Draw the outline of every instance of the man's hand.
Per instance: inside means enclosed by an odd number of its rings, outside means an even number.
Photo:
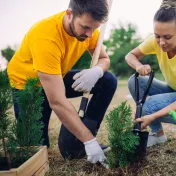
[[[150,65],[141,65],[136,67],[136,72],[137,72],[142,76],[148,75],[151,71],[151,69]]]
[[[91,90],[94,86],[100,77],[101,78],[103,75],[103,69],[98,66],[96,66],[90,69],[87,69],[83,70],[80,72],[74,75],[73,79],[76,81],[72,84],[72,89],[73,87],[75,91],[84,92],[90,92]]]
[[[151,122],[155,120],[155,119],[152,115],[151,113],[151,115],[147,115],[142,117],[135,120],[137,122],[141,122],[141,129],[143,130],[144,129],[149,125],[150,125]]]
[[[87,154],[87,160],[92,163],[102,162],[105,160],[106,160],[106,158],[103,151],[97,141],[96,138],[93,138],[92,140],[85,142],[84,142],[86,154]]]

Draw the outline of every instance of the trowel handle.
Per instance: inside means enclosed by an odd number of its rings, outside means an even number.
[[[141,131],[141,122],[137,122],[139,123],[135,123],[134,128],[134,130],[139,131]]]
[[[142,113],[142,104],[138,104],[136,108],[136,110],[135,119],[140,118]],[[139,123],[135,123],[134,128],[136,130],[142,131],[141,130],[141,122],[137,122]]]
[[[145,90],[143,97],[141,101],[142,105],[145,101],[147,96],[152,83],[154,77],[154,73],[155,72],[151,71],[149,77],[149,78],[146,89]]]
[[[82,97],[79,109],[78,113],[81,118],[83,118],[85,114],[85,110],[86,111],[89,98],[90,93],[88,92],[89,93],[84,93],[84,95]]]
[[[142,113],[142,104],[138,104],[136,108],[136,110],[135,119],[140,118]]]
[[[147,85],[141,100],[139,100],[139,79],[138,81],[139,74],[137,71],[135,74],[135,92],[136,102],[140,102],[139,101],[143,104],[145,101],[150,88],[154,77],[154,73],[152,70],[149,75],[149,77]]]
[[[149,75],[149,78],[146,88],[142,97],[143,98],[139,100],[139,82],[138,78],[139,74],[137,71],[135,74],[135,88],[136,104],[136,110],[135,119],[140,118],[142,114],[142,108],[147,96],[153,80],[154,76],[154,72],[152,70]],[[134,128],[134,129],[139,130],[141,130],[141,122],[137,122],[139,123],[135,123]]]

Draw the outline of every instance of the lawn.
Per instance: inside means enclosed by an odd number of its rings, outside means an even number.
[[[103,176],[124,175],[131,176],[135,175],[142,176],[176,176],[176,126],[168,124],[164,124],[164,127],[168,140],[166,143],[158,146],[147,149],[147,155],[146,159],[137,164],[123,168],[119,168],[110,170],[104,168],[100,165],[91,164],[87,162],[85,158],[78,160],[67,161],[62,158],[58,150],[57,141],[59,131],[61,123],[57,117],[53,112],[50,123],[49,131],[51,142],[51,146],[49,150],[49,154],[50,170],[47,176],[99,176],[99,175]],[[120,79],[118,88],[113,99],[109,108],[108,109],[107,113],[113,109],[113,107],[118,106],[122,101],[127,100],[128,104],[132,107],[135,114],[135,105],[132,99],[128,98],[129,92],[127,86],[127,81]],[[103,121],[102,125],[97,137],[99,142],[107,144],[108,140],[107,141],[108,133],[106,129],[106,121]],[[74,106],[78,110],[81,98],[74,98],[69,100]]]

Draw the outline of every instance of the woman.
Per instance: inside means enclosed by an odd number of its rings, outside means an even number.
[[[143,129],[149,125],[151,129],[151,134],[149,135],[148,142],[147,146],[149,147],[164,142],[168,139],[164,133],[163,128],[161,122],[167,123],[176,124],[176,123],[168,113],[170,109],[176,110],[176,4],[175,0],[164,0],[161,6],[154,16],[154,20],[153,24],[154,30],[154,34],[147,39],[136,48],[129,52],[125,59],[126,59],[127,63],[139,73],[140,96],[142,95],[145,89],[148,79],[146,75],[150,73],[151,69],[150,65],[144,65],[140,63],[139,59],[146,55],[151,54],[156,54],[161,71],[165,79],[166,83],[162,82],[158,80],[154,79],[152,85],[148,94],[149,97],[143,106],[142,117],[135,121],[141,122],[142,128]],[[129,79],[128,86],[130,91],[135,101],[134,76],[133,74]]]

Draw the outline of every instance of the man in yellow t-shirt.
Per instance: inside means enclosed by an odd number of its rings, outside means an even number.
[[[70,70],[86,50],[88,50],[92,56],[96,45],[99,33],[98,30],[101,24],[107,20],[108,10],[107,0],[101,0],[97,1],[93,0],[70,0],[69,8],[67,10],[40,21],[31,28],[24,37],[20,47],[11,60],[8,66],[8,73],[14,94],[14,106],[16,118],[18,118],[19,110],[16,101],[15,92],[23,89],[27,77],[34,77],[38,76],[43,89],[44,101],[42,105],[43,107],[43,115],[42,119],[44,124],[43,134],[44,140],[44,144],[49,146],[48,128],[51,112],[53,110],[67,129],[75,135],[78,139],[84,143],[86,152],[89,155],[88,160],[93,163],[104,160],[104,153],[94,136],[82,122],[79,117],[77,112],[69,102],[67,98],[82,96],[84,92],[90,91],[93,95],[88,105],[86,113],[86,117],[96,120],[98,124],[97,128],[97,132],[102,121],[107,108],[109,105],[116,89],[117,85],[117,81],[115,76],[107,71],[110,64],[109,58],[102,45],[97,65],[90,69],[82,70]]]
[[[148,124],[151,129],[151,133],[149,136],[147,145],[148,147],[165,142],[167,138],[163,131],[162,122],[167,123],[176,124],[176,122],[169,114],[170,109],[176,110],[176,2],[167,1],[166,3],[164,0],[160,8],[156,13],[154,17],[154,36],[152,35],[136,48],[129,52],[126,58],[127,63],[138,72],[142,76],[139,76],[139,86],[140,84],[139,96],[141,97],[143,93],[147,86],[148,76],[144,76],[151,72],[151,68],[149,64],[144,65],[138,60],[146,55],[151,54],[155,54],[157,57],[160,69],[165,79],[166,83],[158,80],[154,79],[148,94],[150,96],[144,104],[142,111],[142,117],[136,120],[136,122],[141,122],[142,129],[147,128]],[[129,88],[134,100],[136,99],[135,95],[134,82],[134,75],[130,77],[128,84]]]

